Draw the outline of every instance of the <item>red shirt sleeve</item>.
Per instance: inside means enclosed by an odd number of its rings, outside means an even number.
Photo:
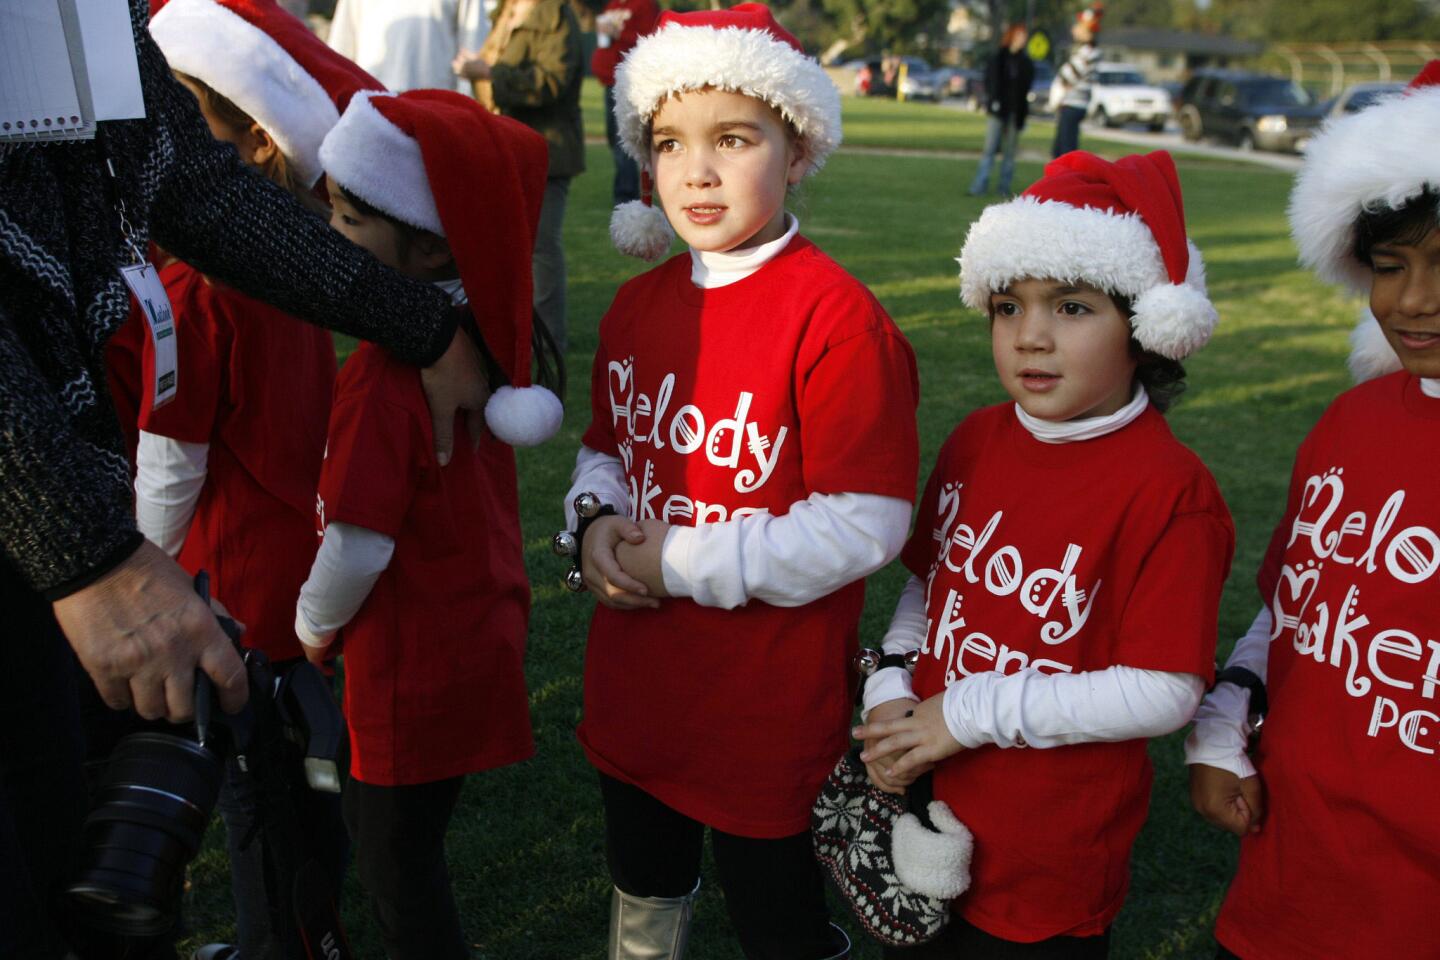
[[[177,371],[177,390],[174,399],[158,409],[152,408],[153,396],[154,344],[146,325],[142,338],[146,379],[141,383],[139,427],[142,431],[186,442],[199,443],[211,441],[228,385],[228,362],[231,351],[234,327],[222,298],[205,285],[204,277],[185,267],[182,273],[167,271],[166,286],[175,320]]]
[[[1227,512],[1202,511],[1175,515],[1142,563],[1121,620],[1111,661],[1134,668],[1198,674],[1211,683],[1213,676],[1220,599],[1233,554],[1235,533]]]
[[[396,539],[408,512],[430,448],[416,413],[403,402],[394,387],[395,371],[367,371],[376,374],[338,396],[331,414],[326,455],[318,487],[323,523],[342,522],[360,526]]]
[[[582,443],[593,450],[613,456],[618,456],[619,451],[615,435],[615,427],[610,403],[608,380],[608,360],[602,331],[601,342],[597,348],[592,366],[591,395],[592,419],[582,438]]]
[[[629,10],[631,14],[624,24],[620,34],[614,38],[609,47],[597,47],[592,55],[591,72],[604,86],[613,86],[615,82],[615,70],[619,63],[641,38],[653,31],[659,16],[658,5],[652,0],[614,0],[605,7],[605,12],[624,9]]]
[[[937,554],[938,546],[932,536],[937,524],[939,489],[945,473],[945,467],[949,446],[948,441],[937,458],[937,462],[928,479],[920,501],[911,536],[903,548],[900,557],[902,564],[914,575],[922,578],[926,577]]]
[[[901,334],[887,323],[830,344],[801,379],[797,392],[803,435],[801,439],[806,487],[820,493],[869,493],[914,501],[919,458],[916,416],[919,388],[913,352]]]

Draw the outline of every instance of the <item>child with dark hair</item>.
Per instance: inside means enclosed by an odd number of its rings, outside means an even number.
[[[1352,336],[1351,369],[1361,384],[1336,398],[1297,451],[1287,504],[1257,577],[1263,606],[1200,708],[1186,748],[1194,806],[1209,822],[1242,837],[1240,863],[1215,928],[1221,956],[1260,960],[1318,956],[1341,959],[1438,956],[1433,912],[1440,901],[1440,828],[1433,800],[1440,795],[1440,631],[1440,475],[1435,466],[1440,433],[1440,61],[1432,61],[1406,92],[1332,124],[1313,140],[1291,198],[1290,221],[1303,264],[1369,298],[1369,311]],[[1252,755],[1246,743],[1264,715],[1264,734]]]
[[[402,274],[435,283],[458,303],[468,303],[492,380],[483,431],[476,423],[443,467],[435,457],[419,374],[371,344],[361,344],[339,372],[316,504],[320,548],[296,604],[294,628],[313,662],[344,653],[345,709],[351,740],[351,769],[341,797],[358,875],[373,907],[387,956],[395,960],[450,960],[470,955],[445,866],[444,839],[466,775],[524,760],[534,752],[523,666],[530,591],[523,563],[514,445],[539,444],[560,428],[560,401],[546,386],[530,386],[533,354],[530,258],[545,183],[546,147],[543,138],[516,122],[490,114],[468,97],[446,90],[357,96],[321,147],[336,229]]]
[[[862,758],[875,785],[898,794],[932,768],[934,793],[974,835],[971,887],[953,902],[954,917],[937,942],[892,953],[898,959],[1105,957],[1111,924],[1125,900],[1130,849],[1146,815],[1151,771],[1145,740],[1176,730],[1189,720],[1211,676],[1218,604],[1233,550],[1233,523],[1214,480],[1199,459],[1174,437],[1161,414],[1184,383],[1180,360],[1205,344],[1218,318],[1205,293],[1200,253],[1186,238],[1179,181],[1168,153],[1126,157],[1114,164],[1080,151],[1048,164],[1043,178],[1010,203],[988,207],[970,231],[960,257],[962,298],[989,316],[996,373],[1015,403],[980,409],[965,419],[944,444],[921,501],[914,531],[900,558],[911,571],[883,644],[885,654],[920,653],[913,677],[900,665],[879,670],[865,683]]]

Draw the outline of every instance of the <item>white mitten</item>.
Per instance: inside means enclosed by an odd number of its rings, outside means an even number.
[[[973,852],[973,835],[953,814],[946,803],[937,800],[930,803],[927,810],[936,831],[928,830],[914,814],[906,813],[896,820],[893,830],[892,862],[898,879],[908,887],[924,895],[946,900],[957,898],[968,889],[970,882],[969,868]]]

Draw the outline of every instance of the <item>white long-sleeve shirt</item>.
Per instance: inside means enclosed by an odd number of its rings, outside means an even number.
[[[903,547],[912,505],[898,498],[860,493],[816,494],[792,505],[784,516],[761,514],[693,527],[671,527],[662,549],[662,570],[666,592],[675,597],[689,597],[701,605],[731,609],[756,599],[779,607],[805,605],[873,572],[896,558]],[[787,213],[787,231],[774,241],[737,253],[692,251],[691,282],[704,289],[719,288],[748,277],[784,249],[799,232],[799,220]],[[590,491],[622,515],[629,515],[628,486],[620,459],[581,445],[565,504],[568,529],[575,529],[574,498],[580,492]]]
[[[209,443],[177,440],[140,430],[137,448],[135,489],[137,527],[142,534],[172,557],[178,556],[183,545],[207,477]]]
[[[451,89],[470,94],[470,82],[455,77],[451,63],[461,51],[478,51],[489,33],[490,23],[483,0],[338,0],[327,40],[330,47],[355,62],[394,92],[425,88]]]
[[[1185,743],[1186,764],[1201,764],[1227,770],[1242,778],[1256,775],[1256,769],[1248,755],[1248,739],[1253,730],[1249,722],[1250,708],[1250,690],[1230,683],[1220,683],[1204,698],[1195,715],[1195,725]],[[1255,673],[1262,681],[1266,681],[1269,650],[1273,628],[1273,615],[1268,607],[1263,607],[1243,637],[1239,638],[1225,665],[1242,667]]]
[[[1109,742],[1160,736],[1177,730],[1191,718],[1206,689],[1202,677],[1193,674],[1148,670],[1117,665],[1101,670],[1070,674],[1046,674],[1032,668],[1008,675],[993,671],[970,675],[948,686],[942,704],[948,731],[967,749],[991,743],[1004,748],[1022,746],[1042,748],[1085,742]],[[1017,418],[1037,439],[1047,443],[1080,442],[1115,431],[1136,419],[1149,404],[1143,389],[1138,388],[1128,404],[1112,415],[1062,423],[1038,420],[1016,405]],[[885,653],[902,655],[921,648],[928,632],[924,582],[912,576],[904,587],[881,646]],[[898,699],[916,700],[908,670],[894,666],[877,672],[865,684],[863,708],[866,716],[876,705]]]

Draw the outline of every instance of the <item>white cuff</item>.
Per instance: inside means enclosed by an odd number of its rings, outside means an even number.
[[[578,519],[573,508],[574,499],[581,493],[588,492],[596,494],[602,503],[612,506],[620,516],[630,516],[628,483],[623,466],[619,458],[582,445],[577,454],[575,467],[572,472],[571,486],[564,500],[565,529],[572,531],[576,529]]]
[[[913,692],[913,679],[909,671],[902,667],[888,667],[877,671],[865,681],[862,720],[868,719],[869,712],[879,705],[894,700],[907,699],[918,703],[919,697]]]
[[[333,641],[335,631],[319,631],[312,627],[306,618],[302,605],[297,601],[295,628],[297,638],[307,647],[323,649],[328,647]]]

